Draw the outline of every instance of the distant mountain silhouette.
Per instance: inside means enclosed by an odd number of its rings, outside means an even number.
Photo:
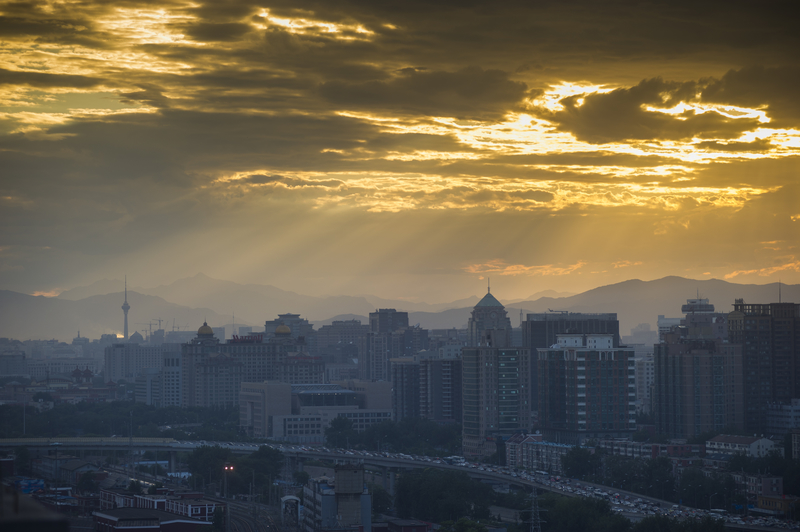
[[[22,340],[33,339],[55,339],[70,342],[80,330],[81,336],[95,339],[104,334],[123,334],[123,313],[120,307],[125,298],[122,292],[93,296],[76,301],[23,294],[10,291],[0,291],[0,336]],[[128,301],[131,307],[129,314],[129,335],[136,330],[150,329],[148,325],[153,320],[153,330],[157,328],[156,318],[163,319],[162,327],[168,331],[172,330],[173,319],[177,330],[196,330],[206,319],[210,325],[215,326],[230,322],[230,316],[221,316],[209,308],[190,308],[169,302],[159,297],[140,294],[128,289]]]
[[[176,326],[196,329],[206,318],[212,327],[230,323],[234,312],[236,325],[251,325],[257,330],[281,313],[298,313],[319,327],[335,320],[359,319],[366,325],[368,314],[378,308],[392,308],[409,312],[409,322],[429,329],[440,328],[465,327],[478,295],[452,303],[438,304],[412,303],[369,296],[341,296],[319,297],[306,296],[267,285],[233,283],[198,274],[158,288],[128,290],[130,332],[145,328],[150,321],[159,318],[166,320],[162,327],[170,331],[174,318]],[[505,304],[513,325],[519,326],[520,315],[556,310],[587,313],[614,312],[618,314],[621,335],[628,335],[631,328],[647,322],[655,329],[658,315],[681,317],[680,307],[688,299],[699,296],[710,300],[719,312],[730,312],[735,298],[742,298],[749,303],[769,303],[778,301],[778,284],[742,285],[720,280],[695,280],[672,276],[652,281],[630,280],[597,288],[567,297],[540,297],[534,300],[500,300]],[[80,331],[83,336],[98,338],[102,333],[122,332],[122,291],[71,300],[80,295],[112,286],[121,282],[104,280],[86,287],[71,290],[56,298],[35,297],[8,291],[0,291],[0,335],[23,340],[30,338],[55,338],[68,341]],[[782,301],[800,302],[800,285],[782,285]]]

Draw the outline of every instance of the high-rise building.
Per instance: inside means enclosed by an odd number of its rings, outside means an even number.
[[[343,320],[341,321],[333,321],[331,325],[322,326],[317,333],[317,347],[319,355],[329,355],[335,362],[343,363],[348,359],[356,358],[358,355],[358,346],[360,339],[370,332],[370,325],[362,325],[360,320]]]
[[[420,417],[420,363],[411,358],[401,358],[399,359],[391,359],[392,397],[392,401],[393,417],[395,421],[399,421],[407,417]]]
[[[138,374],[145,368],[160,368],[162,364],[162,354],[163,350],[161,345],[144,345],[131,342],[127,343],[115,343],[105,348],[104,359],[104,372],[106,381],[117,382],[122,379],[133,383]]]
[[[688,299],[681,309],[685,317],[675,320],[659,319],[659,343],[654,346],[654,371],[653,402],[656,425],[660,432],[676,438],[688,438],[709,431],[730,427],[743,428],[743,376],[741,347],[727,342],[727,314],[715,312],[715,307],[706,299]]]
[[[627,348],[614,346],[614,334],[559,334],[557,338],[557,344],[550,348],[537,349],[539,408],[539,421],[545,440],[572,445],[581,445],[585,440],[630,436],[635,429],[636,406],[635,401],[634,350]]]
[[[394,309],[379,309],[369,314],[369,322],[370,332],[377,333],[390,333],[401,329],[409,328],[408,312],[399,312]]]
[[[241,384],[244,379],[244,364],[232,356],[219,353],[212,353],[202,361],[195,365],[193,379],[195,396],[191,402],[191,406],[208,407],[226,407],[238,405]]]
[[[316,332],[313,328],[313,324],[310,324],[307,319],[300,318],[299,314],[286,313],[284,314],[279,314],[278,319],[266,321],[264,334],[269,338],[274,336],[278,336],[277,331],[281,326],[288,327],[291,338],[302,341],[309,353],[316,354]]]
[[[512,330],[511,323],[504,306],[487,290],[487,294],[475,305],[468,321],[468,346],[472,347],[483,346],[488,346],[502,348],[508,348],[512,346]]]
[[[517,432],[531,430],[530,387],[530,351],[519,348],[504,348],[481,346],[463,348],[462,399],[462,449],[465,457],[475,458],[486,457],[496,452],[498,445],[503,445],[503,441]]]
[[[694,339],[682,336],[677,328],[673,333],[664,334],[665,341],[655,346],[655,378],[654,393],[655,421],[658,432],[674,438],[689,438],[711,431],[718,431],[728,427],[741,429],[743,425],[742,359],[740,346],[726,343],[718,339]]]
[[[609,334],[613,336],[613,347],[620,347],[619,323],[616,313],[577,313],[562,311],[552,311],[545,313],[528,313],[526,321],[521,323],[522,333],[522,346],[535,354],[537,349],[550,347],[557,344],[557,337],[561,334],[580,334],[605,335]],[[532,384],[531,393],[532,407],[534,411],[538,410],[539,395],[538,390],[539,379],[537,373],[538,364],[531,364],[531,379]]]
[[[379,309],[369,315],[370,323],[370,331],[365,335],[359,338],[358,361],[359,365],[359,374],[362,380],[392,380],[389,359],[415,355],[416,350],[427,349],[427,331],[418,327],[408,327],[408,312],[399,312],[394,309]]]
[[[420,360],[419,386],[420,416],[429,419],[441,422],[452,421],[461,423],[462,418],[462,358],[437,358]]]
[[[747,304],[740,298],[734,302],[734,311],[728,315],[728,342],[742,346],[744,389],[745,428],[748,432],[761,433],[765,431],[769,403],[790,404],[793,398],[800,398],[800,304],[791,303]]]

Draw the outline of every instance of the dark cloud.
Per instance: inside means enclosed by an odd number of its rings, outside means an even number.
[[[252,30],[252,28],[249,24],[231,22],[229,23],[208,23],[206,22],[187,26],[183,29],[189,37],[196,41],[206,42],[223,41],[236,41]]]
[[[730,152],[753,152],[766,151],[774,147],[769,141],[768,139],[760,139],[750,142],[736,142],[722,143],[715,141],[700,142],[694,145],[701,149]]]
[[[527,86],[523,83],[511,80],[506,73],[498,70],[484,70],[478,67],[468,67],[455,72],[438,72],[411,70],[403,70],[400,76],[385,82],[350,83],[333,81],[322,84],[320,89],[322,96],[334,104],[347,108],[368,108],[434,116],[455,116],[461,118],[498,118],[516,106],[526,94]]]
[[[278,175],[250,175],[237,181],[237,182],[253,184],[262,184],[271,183],[283,180],[285,177]]]
[[[543,112],[544,116],[558,124],[559,129],[573,133],[578,139],[593,143],[603,143],[636,140],[684,140],[696,137],[715,138],[734,138],[758,125],[757,119],[743,118],[731,118],[715,112],[696,113],[692,109],[676,115],[660,112],[656,109],[669,109],[682,101],[692,102],[697,85],[693,82],[681,83],[665,81],[658,78],[643,81],[629,89],[617,89],[607,93],[595,93],[585,96],[575,95],[560,100],[564,110],[553,113]],[[657,110],[647,110],[648,106]]]
[[[60,74],[54,74],[45,72],[19,71],[9,70],[0,68],[0,85],[26,85],[31,87],[42,88],[67,87],[72,88],[85,88],[94,87],[102,84],[104,80],[93,77],[80,75]]]
[[[800,89],[800,65],[773,67],[755,66],[729,71],[719,80],[712,80],[702,91],[702,101],[753,108],[767,108],[767,113],[773,120],[769,127],[800,127],[800,100],[797,96]]]

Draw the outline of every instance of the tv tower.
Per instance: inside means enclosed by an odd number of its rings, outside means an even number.
[[[128,313],[130,306],[127,301],[127,278],[125,275],[125,299],[123,305],[121,307],[124,313],[124,340],[127,341],[128,339]]]

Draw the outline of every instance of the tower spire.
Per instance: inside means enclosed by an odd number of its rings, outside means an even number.
[[[487,277],[487,293],[490,293],[491,289],[490,284],[490,278]]]
[[[124,313],[124,339],[126,342],[129,338],[128,333],[128,313],[130,306],[127,301],[127,276],[125,276],[125,280],[124,301],[122,307],[121,307]]]

